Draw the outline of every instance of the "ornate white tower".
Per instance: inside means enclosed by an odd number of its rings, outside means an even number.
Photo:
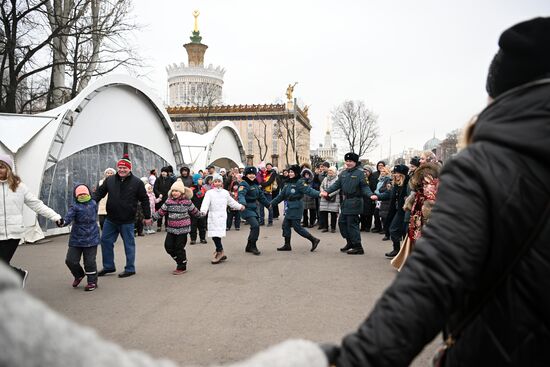
[[[190,43],[184,45],[188,55],[188,65],[186,66],[183,62],[179,65],[175,64],[169,65],[166,69],[168,76],[168,104],[173,107],[178,106],[205,106],[218,105],[222,104],[222,99],[223,77],[226,71],[219,66],[215,67],[210,63],[207,68],[204,65],[204,55],[208,46],[201,43],[202,38],[198,29],[198,17],[200,13],[194,10],[195,24]]]

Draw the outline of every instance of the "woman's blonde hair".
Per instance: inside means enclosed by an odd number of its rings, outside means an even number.
[[[468,122],[459,140],[458,149],[462,149],[466,147],[472,143],[473,135],[474,128],[478,118],[478,115],[474,115]]]
[[[2,165],[7,168],[7,180],[9,188],[14,192],[16,191],[21,181],[20,177],[14,174],[9,165],[3,162],[0,162],[0,165]]]

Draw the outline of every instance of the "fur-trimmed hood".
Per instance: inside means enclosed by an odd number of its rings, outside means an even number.
[[[409,185],[412,190],[416,191],[421,190],[423,185],[423,181],[426,176],[430,176],[435,179],[435,178],[439,178],[441,167],[438,163],[424,163],[417,168],[412,176],[409,181]]]

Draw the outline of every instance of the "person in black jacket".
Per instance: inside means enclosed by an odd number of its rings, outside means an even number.
[[[117,164],[118,171],[115,175],[107,177],[94,194],[93,198],[97,203],[108,194],[107,205],[107,216],[105,220],[101,238],[103,268],[97,275],[102,276],[116,271],[114,259],[114,245],[120,233],[123,239],[126,257],[126,263],[125,270],[117,276],[124,278],[135,274],[135,250],[134,227],[138,201],[141,205],[145,220],[145,224],[151,224],[150,203],[143,182],[131,173],[132,165],[128,155],[124,154]]]
[[[423,347],[442,331],[447,347],[443,361],[443,366],[550,366],[550,322],[550,189],[550,57],[550,18],[538,18],[515,25],[503,33],[499,40],[500,49],[491,63],[487,83],[489,104],[467,129],[465,135],[468,146],[446,163],[441,172],[438,196],[432,215],[405,266],[379,300],[372,312],[357,331],[345,337],[339,347],[324,347],[330,363],[336,366],[408,366]]]
[[[155,205],[155,210],[158,210],[167,199],[168,197],[168,192],[176,179],[170,174],[168,167],[161,167],[161,174],[156,180],[153,188],[155,196],[162,200]],[[162,222],[162,216],[157,222],[157,232],[161,232]]]

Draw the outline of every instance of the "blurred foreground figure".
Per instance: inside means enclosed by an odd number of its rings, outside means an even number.
[[[356,332],[344,338],[341,346],[325,346],[330,362],[338,366],[408,366],[423,347],[442,331],[448,346],[437,363],[447,366],[550,366],[550,354],[546,347],[550,345],[550,220],[549,212],[550,183],[550,18],[538,18],[515,25],[503,33],[499,40],[500,49],[491,64],[487,82],[489,104],[466,133],[467,147],[443,167],[437,200],[432,216],[407,263],[378,302],[374,310]]]

